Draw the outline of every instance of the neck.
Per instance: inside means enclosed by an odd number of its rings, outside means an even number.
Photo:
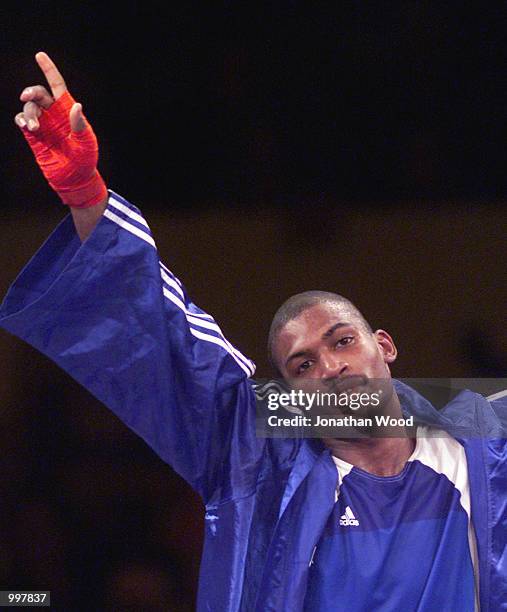
[[[386,432],[390,437],[345,438],[326,438],[322,441],[331,451],[334,456],[375,475],[382,476],[392,476],[401,472],[415,447],[415,440],[403,426]],[[401,406],[397,396],[394,392],[383,413],[398,418],[402,416]]]

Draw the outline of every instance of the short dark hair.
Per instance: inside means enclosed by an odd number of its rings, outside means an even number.
[[[296,318],[307,309],[319,304],[326,303],[331,303],[345,306],[351,310],[367,333],[372,333],[372,329],[370,325],[358,308],[348,299],[338,294],[325,291],[312,290],[294,295],[287,299],[280,307],[274,315],[270,328],[268,338],[268,353],[269,359],[274,368],[278,371],[279,369],[274,356],[274,344],[280,332],[288,322]]]

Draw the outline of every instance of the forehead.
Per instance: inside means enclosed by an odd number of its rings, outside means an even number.
[[[325,302],[308,308],[295,318],[289,321],[280,331],[275,341],[274,350],[276,359],[282,359],[290,353],[306,348],[306,345],[319,340],[332,327],[338,323],[350,324],[355,327],[359,326],[357,312],[347,304],[329,302]]]

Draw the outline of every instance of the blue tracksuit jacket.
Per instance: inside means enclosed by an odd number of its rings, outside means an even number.
[[[255,397],[252,387],[253,364],[227,342],[213,319],[189,301],[179,280],[160,262],[151,232],[139,210],[111,191],[108,207],[92,235],[81,246],[70,217],[66,217],[14,282],[0,309],[0,324],[51,358],[111,409],[199,492],[206,506],[204,547],[199,584],[198,610],[204,612],[301,611],[303,604],[311,555],[334,504],[337,471],[329,453],[317,439],[262,439],[255,436]],[[396,383],[404,411],[421,421],[454,433],[457,425],[480,433],[460,440],[466,452],[470,478],[472,518],[478,543],[481,611],[486,612],[507,612],[507,446],[504,436],[507,395],[491,401],[465,390],[440,413],[408,386]]]

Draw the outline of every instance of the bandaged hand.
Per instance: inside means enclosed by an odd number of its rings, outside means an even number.
[[[97,169],[98,155],[98,143],[92,128],[83,115],[81,104],[76,103],[68,91],[62,76],[47,54],[39,52],[35,57],[48,82],[52,95],[41,84],[24,88],[20,98],[24,103],[23,112],[16,115],[15,121],[22,131],[35,156],[37,162],[50,185],[58,194],[63,202],[73,208],[87,208],[103,202],[107,197],[107,188]]]

